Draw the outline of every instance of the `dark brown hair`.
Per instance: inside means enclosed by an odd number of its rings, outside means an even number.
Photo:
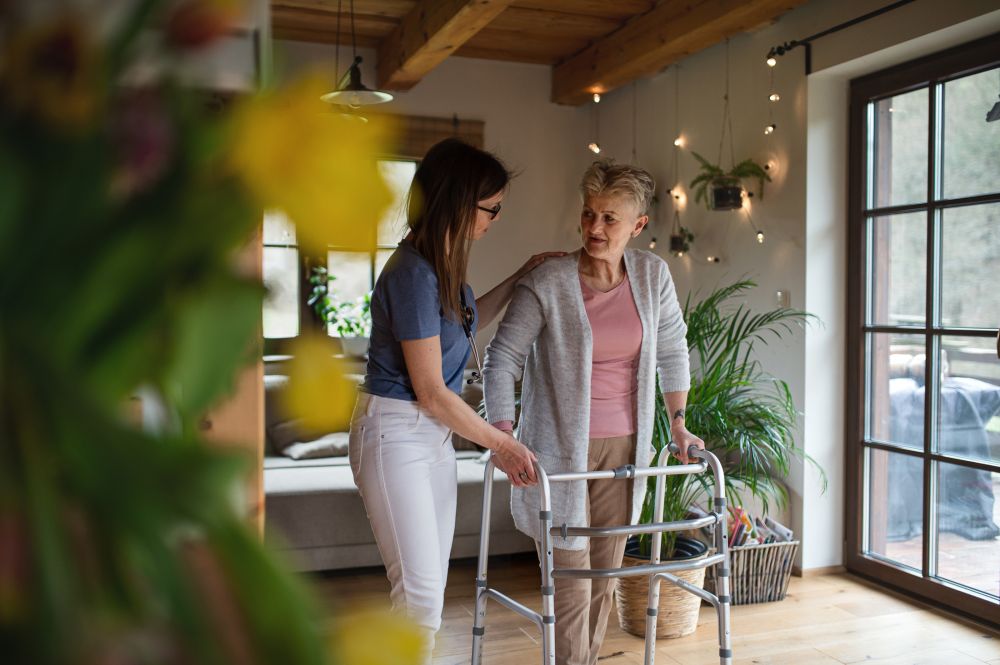
[[[500,160],[493,155],[454,138],[449,138],[438,143],[429,150],[417,169],[409,192],[408,211],[408,224],[412,232],[414,246],[432,265],[438,278],[439,294],[443,312],[454,319],[460,318],[462,285],[465,281],[478,203],[497,194],[506,188],[512,176]]]

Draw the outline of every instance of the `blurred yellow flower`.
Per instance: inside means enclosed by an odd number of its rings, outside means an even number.
[[[77,131],[89,128],[96,119],[103,92],[99,75],[99,54],[82,21],[72,15],[63,15],[54,21],[15,33],[0,54],[0,85],[4,90],[4,94],[18,110],[37,116],[54,127],[67,130]]]
[[[319,333],[306,333],[295,339],[290,346],[292,357],[289,367],[289,380],[285,408],[292,417],[302,420],[302,430],[322,433],[348,430],[356,396],[356,384],[346,377],[342,364],[335,358],[332,340]]]
[[[313,75],[301,79],[286,89],[250,100],[238,110],[235,120],[231,158],[233,166],[264,208],[283,210],[296,225],[302,243],[307,249],[323,251],[331,244],[359,249],[371,249],[375,246],[378,220],[391,201],[390,192],[377,167],[377,157],[388,153],[389,127],[386,119],[371,117],[368,122],[336,112],[319,100],[321,94],[328,91],[332,78]]]
[[[345,613],[337,619],[330,637],[333,650],[336,655],[335,662],[344,665],[415,665],[421,661],[424,638],[420,630],[414,623],[403,616],[382,610],[367,609],[361,611]]]

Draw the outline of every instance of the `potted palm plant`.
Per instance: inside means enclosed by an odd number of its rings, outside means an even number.
[[[700,164],[700,172],[690,184],[696,201],[702,202],[711,210],[733,210],[741,207],[744,188],[741,182],[745,179],[756,179],[758,183],[758,191],[763,199],[764,181],[772,181],[766,168],[749,158],[737,163],[728,173],[719,166],[712,163],[696,152],[691,152]]]
[[[689,295],[682,310],[688,327],[687,340],[692,357],[692,374],[685,419],[689,430],[701,437],[725,467],[726,494],[730,505],[740,505],[740,496],[753,495],[767,511],[771,505],[785,506],[789,493],[780,478],[787,476],[792,458],[807,457],[795,444],[792,436],[797,414],[787,382],[766,373],[752,353],[756,345],[779,339],[814,317],[803,311],[782,307],[759,313],[752,312],[744,302],[733,306],[732,301],[756,285],[745,279],[717,289],[695,304]],[[683,520],[693,505],[705,504],[712,496],[711,482],[705,475],[666,476],[664,521]],[[657,636],[676,637],[691,633],[696,628],[699,599],[681,590],[675,598],[669,592],[675,588],[663,586]],[[616,590],[620,623],[626,631],[643,635],[648,577],[622,578]],[[676,558],[705,556],[707,547],[690,538],[673,532],[662,534],[662,551]],[[658,388],[652,443],[656,452],[653,465],[669,444],[670,419]],[[651,535],[632,538],[626,551],[626,565],[648,563]],[[649,478],[640,520],[644,524],[652,521],[655,480]],[[687,581],[701,585],[705,571],[688,571]]]

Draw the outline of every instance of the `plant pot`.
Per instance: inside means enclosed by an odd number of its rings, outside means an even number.
[[[718,179],[712,182],[711,193],[711,209],[721,211],[738,209],[742,207],[742,196],[743,188],[738,180],[730,179]]]
[[[670,252],[679,256],[689,251],[690,246],[685,236],[681,235],[671,235],[669,239],[670,241]]]
[[[658,638],[676,638],[691,634],[696,630],[701,600],[700,598],[667,582],[661,582],[656,634]],[[642,638],[645,634],[646,609],[648,600],[649,575],[618,578],[615,593],[620,627],[627,632]],[[708,553],[708,546],[693,538],[678,536],[673,556],[661,561],[676,561],[704,558]],[[638,555],[638,538],[629,538],[622,566],[629,567],[649,564],[649,557]],[[698,587],[704,586],[705,569],[698,569],[673,573],[679,578]]]
[[[345,355],[356,358],[366,358],[369,346],[369,337],[355,336],[344,336],[340,338],[343,351]]]

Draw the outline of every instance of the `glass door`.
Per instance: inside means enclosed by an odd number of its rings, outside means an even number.
[[[850,280],[849,286],[848,551],[848,568],[991,623],[1000,623],[1000,356],[1000,121],[986,121],[1000,95],[1000,50],[995,37],[852,81]]]

